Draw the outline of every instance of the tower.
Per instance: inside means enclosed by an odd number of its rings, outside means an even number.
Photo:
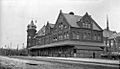
[[[32,19],[30,24],[28,24],[27,29],[27,48],[28,48],[35,45],[36,44],[34,36],[36,35],[36,25],[35,25],[33,20]]]
[[[108,14],[107,17],[107,30],[109,30],[109,25]]]

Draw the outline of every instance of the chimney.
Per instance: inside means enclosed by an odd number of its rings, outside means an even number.
[[[72,12],[68,13],[71,15],[74,15],[74,13]]]

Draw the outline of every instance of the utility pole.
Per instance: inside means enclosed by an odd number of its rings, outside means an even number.
[[[23,47],[22,48],[24,49],[24,42],[23,45],[22,43]]]

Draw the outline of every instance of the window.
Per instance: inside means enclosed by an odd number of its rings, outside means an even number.
[[[111,40],[111,46],[115,45],[114,44],[114,40]]]
[[[79,39],[79,34],[77,34],[76,37],[76,39]]]
[[[61,24],[61,31],[63,28],[63,24]]]
[[[87,35],[86,31],[83,35],[83,39],[86,39]]]
[[[101,41],[101,36],[102,35],[98,34],[98,40]]]
[[[69,34],[70,33],[66,32],[64,34],[64,39],[69,39]]]
[[[65,30],[67,27],[65,24],[64,26]]]
[[[58,40],[63,40],[63,35],[61,34],[59,34],[58,38],[60,39]]]
[[[86,28],[86,24],[84,22],[83,24],[83,28]]]
[[[74,30],[72,33],[73,39],[76,39],[76,34]]]
[[[87,40],[91,40],[91,33],[89,32],[84,32],[83,37],[83,39]]]
[[[46,43],[49,43],[49,36],[47,36],[46,39]]]
[[[88,24],[88,28],[91,28],[91,24]]]
[[[41,39],[38,39],[38,44],[41,44]]]
[[[69,33],[67,31],[66,35],[66,39],[69,39]]]
[[[91,40],[91,34],[89,32],[87,35],[87,39],[90,40]]]
[[[79,33],[78,31],[76,34],[76,39],[79,39],[80,38]]]
[[[57,41],[57,35],[54,35],[53,37],[53,41]]]
[[[66,39],[66,33],[64,33],[64,39]]]
[[[104,39],[104,44],[106,44],[106,41]]]
[[[73,31],[72,34],[73,37],[71,38],[76,39],[80,39],[80,33],[75,31]]]
[[[91,24],[87,22],[88,23],[81,23],[83,24],[83,28],[91,28]]]
[[[109,46],[109,40],[107,40],[107,46]]]
[[[63,28],[63,23],[60,23],[58,27],[59,27],[60,30],[64,29]]]
[[[95,33],[93,39],[96,40],[97,40],[97,35]]]

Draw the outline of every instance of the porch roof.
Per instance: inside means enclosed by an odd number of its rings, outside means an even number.
[[[55,47],[68,45],[73,46],[85,46],[98,47],[106,47],[104,43],[91,42],[87,42],[75,41],[59,41],[61,42],[56,42],[48,44],[42,45],[38,45],[28,48],[31,49],[38,49],[42,48]]]

